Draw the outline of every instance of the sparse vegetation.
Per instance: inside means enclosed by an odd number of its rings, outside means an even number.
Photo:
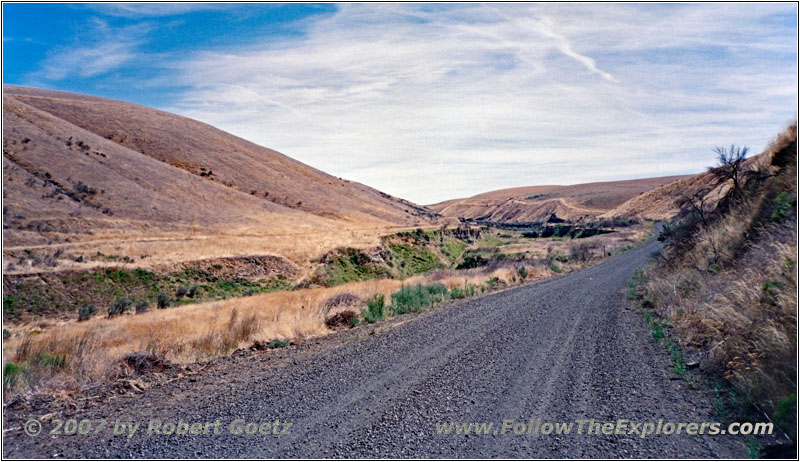
[[[794,260],[796,254],[797,226],[795,210],[796,184],[796,126],[791,126],[760,158],[744,159],[746,151],[733,147],[729,150],[717,150],[721,164],[714,172],[722,186],[729,186],[727,194],[716,199],[710,190],[704,190],[685,199],[683,212],[659,236],[667,245],[658,262],[643,273],[633,294],[656,313],[670,328],[668,337],[675,340],[664,346],[670,351],[677,373],[685,369],[677,342],[705,357],[704,369],[722,374],[742,401],[771,415],[776,422],[786,414],[779,410],[788,403],[782,399],[796,392],[797,278]]]
[[[135,311],[136,309],[136,314],[140,314],[145,313],[149,310],[150,304],[145,300],[140,300],[136,302]]]
[[[97,313],[97,308],[93,305],[84,305],[79,308],[78,313],[78,321],[85,321],[91,318],[93,314]]]
[[[157,299],[157,305],[158,309],[165,309],[172,305],[172,300],[166,293],[162,292],[158,294]]]
[[[110,318],[124,314],[130,310],[132,303],[128,298],[124,297],[119,297],[108,309],[108,317]]]

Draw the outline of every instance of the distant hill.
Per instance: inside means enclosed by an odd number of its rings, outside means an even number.
[[[701,192],[707,205],[712,209],[727,193],[731,186],[727,183],[717,181],[714,174],[708,171],[695,175],[686,177],[643,193],[631,199],[600,216],[602,218],[620,217],[625,218],[643,218],[653,220],[669,220],[676,216],[681,210],[688,198]],[[749,168],[760,168],[763,163],[770,161],[772,153],[769,149],[763,153],[747,158],[743,164]]]
[[[3,146],[4,244],[65,242],[105,231],[150,233],[158,230],[227,231],[244,226],[265,232],[302,233],[312,230],[366,226],[411,226],[435,224],[439,217],[432,211],[358,183],[334,177],[275,151],[257,145],[197,121],[139,105],[79,94],[3,85]]]
[[[587,220],[610,214],[618,207],[638,196],[668,184],[692,178],[691,176],[668,176],[624,181],[602,182],[571,185],[553,185],[522,187],[492,191],[464,199],[457,199],[433,204],[428,207],[447,217],[472,219],[480,221],[503,222],[525,222],[544,221],[553,215],[568,221]]]

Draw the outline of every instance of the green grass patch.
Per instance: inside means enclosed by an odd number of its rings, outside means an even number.
[[[426,285],[420,285],[404,287],[392,294],[392,298],[391,310],[394,315],[398,315],[409,312],[419,313],[425,306],[431,306],[444,300],[450,296],[448,290],[444,285],[437,283]]]
[[[797,396],[795,392],[785,397],[780,398],[777,403],[773,416],[774,423],[779,427],[790,437],[792,441],[796,441],[797,417]]]
[[[146,302],[151,306],[157,304],[159,295],[174,296],[182,286],[185,292],[197,287],[189,298],[177,300],[176,305],[201,301],[223,299],[258,293],[292,289],[292,281],[282,275],[255,281],[243,278],[221,279],[203,271],[189,270],[171,273],[157,273],[144,269],[106,268],[83,272],[67,272],[46,276],[43,282],[28,282],[24,280],[10,286],[4,299],[3,309],[4,315],[16,320],[24,314],[47,315],[70,313],[78,318],[82,306],[96,306],[103,312],[120,298]]]
[[[367,302],[367,308],[362,311],[362,314],[366,323],[373,323],[384,319],[385,315],[385,298],[383,294],[374,294]]]
[[[471,297],[475,295],[478,292],[479,288],[472,284],[468,284],[464,287],[452,287],[449,294],[449,298],[454,299],[461,299]]]
[[[412,275],[424,273],[444,267],[433,252],[422,246],[399,244],[391,244],[390,248],[395,264],[395,268],[400,278]]]
[[[451,265],[454,265],[463,254],[467,246],[466,242],[456,239],[447,239],[441,247],[443,253],[450,261]]]
[[[634,274],[628,282],[627,295],[627,300],[635,300],[638,296],[637,288],[643,281],[643,271],[640,267],[635,269]]]
[[[325,285],[332,286],[354,281],[359,281],[389,276],[388,270],[375,264],[369,256],[361,250],[352,248],[339,248],[337,251],[339,255],[327,262],[325,268],[327,276],[322,282]]]
[[[772,221],[776,223],[780,222],[787,218],[796,205],[796,199],[793,199],[787,191],[783,191],[773,200],[773,206]]]
[[[664,322],[660,319],[656,318],[650,310],[643,310],[642,314],[646,322],[650,328],[653,339],[662,345],[666,349],[670,356],[673,364],[673,371],[679,376],[685,380],[690,381],[689,377],[686,374],[688,370],[684,360],[683,351],[677,343],[666,331]]]
[[[266,348],[272,349],[285,348],[289,346],[289,343],[285,341],[281,340],[275,339],[266,344]]]
[[[485,233],[478,242],[478,246],[482,248],[496,248],[503,245],[503,241],[497,236],[491,233]]]
[[[13,389],[17,383],[21,380],[26,372],[26,368],[24,364],[16,364],[9,362],[4,366],[3,371],[3,386],[5,390]]]

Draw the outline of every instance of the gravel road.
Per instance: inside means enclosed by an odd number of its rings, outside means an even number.
[[[593,267],[561,277],[457,302],[371,336],[303,354],[277,364],[256,357],[192,378],[116,400],[76,418],[107,418],[112,425],[92,435],[28,437],[20,431],[5,435],[4,456],[21,457],[234,458],[333,457],[496,458],[620,458],[730,458],[747,456],[743,442],[728,435],[597,435],[577,434],[574,427],[570,435],[515,434],[512,429],[487,435],[437,434],[437,422],[490,422],[500,430],[504,420],[558,422],[592,419],[603,422],[625,419],[634,422],[715,422],[715,418],[707,401],[671,372],[671,362],[663,348],[653,342],[644,321],[624,295],[629,278],[660,245],[655,241]],[[147,435],[147,426],[154,420],[196,423],[220,421],[219,434],[195,435]],[[256,423],[271,422],[252,435],[232,435],[230,424],[237,419]],[[132,438],[111,435],[116,419],[141,424]]]

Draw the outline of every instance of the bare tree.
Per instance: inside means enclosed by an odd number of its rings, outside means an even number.
[[[750,171],[745,162],[746,156],[749,150],[747,147],[737,147],[732,144],[729,150],[723,147],[718,147],[714,149],[719,163],[718,167],[710,167],[709,171],[715,175],[719,181],[731,181],[734,193],[741,198],[743,194],[742,186],[745,178],[747,177]]]

